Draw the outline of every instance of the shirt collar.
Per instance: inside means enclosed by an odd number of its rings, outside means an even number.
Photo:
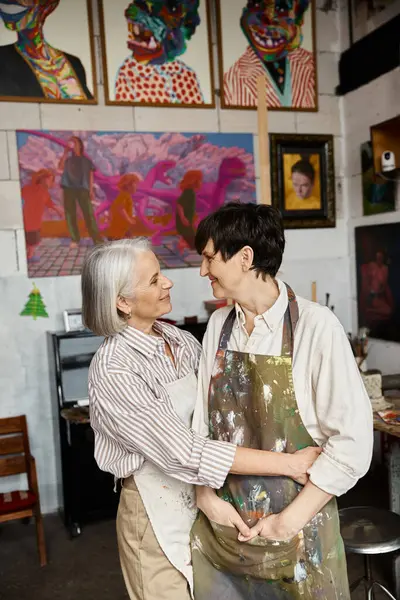
[[[261,315],[255,316],[255,323],[258,321],[263,320],[271,331],[273,331],[278,328],[285,314],[288,304],[288,298],[286,285],[280,280],[276,279],[279,289],[279,296],[273,305]],[[235,306],[237,320],[235,324],[245,326],[245,316],[244,312],[238,303],[236,303]]]
[[[118,334],[122,337],[129,346],[145,355],[152,356],[157,353],[164,353],[165,348],[164,347],[166,342],[170,345],[178,345],[182,343],[177,332],[175,331],[175,327],[166,323],[159,321],[154,322],[153,329],[162,336],[160,337],[152,336],[130,326],[127,326],[123,331]]]

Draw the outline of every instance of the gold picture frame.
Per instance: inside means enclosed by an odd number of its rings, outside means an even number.
[[[282,213],[285,229],[316,228],[336,227],[335,205],[335,181],[333,135],[270,134],[271,185],[272,193],[272,203]]]

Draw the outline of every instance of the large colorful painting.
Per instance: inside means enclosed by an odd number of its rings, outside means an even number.
[[[96,103],[95,69],[92,22],[91,16],[92,6],[90,0],[0,0],[0,101],[55,102]]]
[[[392,223],[388,224],[359,227],[355,229],[357,277],[358,299],[358,321],[359,327],[368,327],[371,337],[391,341],[400,342],[400,223]]]
[[[103,56],[105,78],[106,100],[107,104],[125,104],[169,106],[189,106],[214,107],[214,100],[211,39],[210,30],[210,9],[209,0],[185,0],[181,1],[147,0],[102,0],[100,4]]]
[[[396,185],[394,181],[386,181],[375,174],[374,168],[372,144],[370,140],[361,145],[361,159],[362,181],[363,209],[363,213],[365,216],[394,211],[396,198]]]
[[[266,93],[268,107],[272,109],[304,110],[317,111],[317,87],[315,49],[315,6],[313,0],[295,0],[286,3],[279,0],[217,0],[218,44],[219,48],[221,101],[223,108],[257,108],[257,80],[260,75],[266,75]]]
[[[200,265],[200,259],[194,248],[194,233],[199,220],[228,201],[239,200],[246,202],[256,202],[253,145],[253,136],[249,134],[144,133],[109,132],[17,131],[17,140],[24,224],[29,277],[78,275],[88,249],[103,241],[144,235],[150,238],[163,268],[191,267]]]

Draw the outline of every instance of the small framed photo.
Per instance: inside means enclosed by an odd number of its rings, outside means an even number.
[[[333,135],[325,135],[271,134],[270,139],[272,202],[274,206],[280,210],[284,220],[285,228],[297,229],[304,228],[335,227],[335,185],[333,147]]]
[[[83,331],[85,328],[82,322],[82,313],[81,309],[70,309],[63,312],[65,330],[66,332],[77,331]]]

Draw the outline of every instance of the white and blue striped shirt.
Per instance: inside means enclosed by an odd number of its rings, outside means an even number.
[[[201,350],[201,346],[191,334],[167,323],[156,321],[153,327],[156,335],[148,335],[129,326],[122,332],[105,340],[92,360],[89,373],[90,421],[95,434],[95,458],[100,468],[119,478],[125,478],[136,472],[145,460],[149,460],[167,474],[179,480],[198,485],[204,485],[217,489],[222,486],[232,465],[236,449],[234,445],[208,439],[187,428],[176,413],[164,385],[186,376],[191,371],[197,373]],[[165,341],[169,345],[174,359],[174,364],[165,353]]]

